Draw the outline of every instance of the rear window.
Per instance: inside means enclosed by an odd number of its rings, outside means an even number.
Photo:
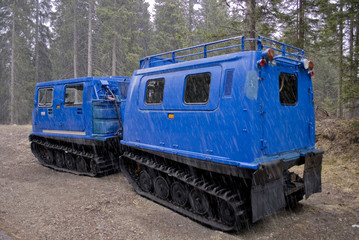
[[[158,105],[162,104],[163,100],[163,98],[165,79],[163,78],[158,78],[160,79],[156,79],[148,80],[146,86],[146,94],[145,103],[148,105]]]
[[[292,106],[296,105],[298,98],[298,93],[297,78],[294,74],[284,73],[280,73],[279,78],[279,91],[280,103],[285,106]]]
[[[121,82],[120,84],[119,82],[119,87],[120,97],[121,99],[125,99],[127,98],[127,94],[128,90],[129,82]]]
[[[80,85],[70,85],[66,86],[65,93],[65,106],[69,107],[74,106],[82,106],[83,102],[83,86],[82,84]]]
[[[209,94],[211,78],[211,74],[209,73],[201,73],[197,74],[192,74],[187,76],[185,80],[185,87],[184,100],[185,104],[204,104],[208,103],[209,99]]]
[[[40,88],[38,92],[38,107],[52,107],[53,103],[53,89],[51,88]]]

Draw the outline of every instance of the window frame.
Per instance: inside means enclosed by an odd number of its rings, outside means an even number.
[[[150,106],[156,106],[161,105],[163,104],[164,94],[165,82],[165,78],[157,78],[153,79],[150,79],[146,81],[145,96],[144,100],[145,104],[145,105]],[[160,101],[161,102],[148,102],[148,91],[149,83],[155,81],[161,81],[163,82],[162,93],[162,97]],[[156,91],[156,86],[155,89]]]
[[[53,92],[53,87],[47,87],[43,88],[39,88],[38,90],[38,94],[37,105],[39,108],[51,108],[53,105],[53,96],[54,90]],[[40,105],[40,91],[44,91],[43,90],[45,91],[45,103],[44,105]],[[47,93],[50,89],[51,91],[51,104],[48,104],[47,99]]]
[[[65,85],[64,98],[64,106],[67,107],[82,107],[84,102],[84,84],[82,83],[77,84]],[[72,87],[73,88],[78,86],[82,86],[82,95],[81,104],[77,103],[75,105],[75,102],[70,104],[66,102],[66,91],[67,89]],[[76,90],[78,91],[77,88]]]
[[[278,75],[279,85],[278,91],[279,89],[279,101],[282,106],[296,106],[298,102],[298,76],[295,74],[294,73],[280,72],[279,77]],[[284,75],[291,77],[289,78],[294,78],[295,88],[296,92],[295,93],[295,102],[282,102],[281,91],[282,86],[281,80],[281,76]]]
[[[210,98],[211,80],[212,75],[211,72],[202,72],[200,73],[195,73],[186,75],[184,83],[184,90],[183,101],[185,105],[207,105],[209,102]],[[187,87],[187,83],[190,76],[194,76],[192,75],[209,75],[209,79],[208,92],[207,100],[204,102],[188,102],[186,101]]]

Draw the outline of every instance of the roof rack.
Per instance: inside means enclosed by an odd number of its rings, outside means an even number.
[[[245,47],[245,43],[249,41],[253,41],[257,42],[257,51],[261,51],[265,49],[270,48],[280,53],[281,54],[274,57],[278,60],[285,59],[298,62],[305,57],[304,50],[261,36],[258,36],[258,38],[246,38],[242,36],[238,36],[230,38],[211,42],[176,50],[171,51],[150,56],[144,58],[140,60],[140,69],[177,63],[185,61],[186,58],[192,60],[196,58],[205,58],[209,57],[209,54],[214,53],[218,55],[223,55],[218,52],[223,51],[225,52],[222,54],[227,54],[227,52],[236,48],[240,50],[235,52],[241,52],[246,51]],[[229,44],[228,46],[220,47],[219,44]],[[213,47],[212,49],[209,47]]]

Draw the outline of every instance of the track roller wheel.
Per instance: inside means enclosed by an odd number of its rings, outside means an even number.
[[[38,159],[41,163],[45,163],[46,154],[47,150],[44,146],[40,145],[36,145],[36,150]]]
[[[169,195],[169,186],[165,178],[158,176],[154,181],[154,192],[156,196],[162,199],[167,199]]]
[[[99,171],[99,167],[95,160],[93,158],[90,162],[90,171],[92,174],[97,175],[97,174]]]
[[[87,172],[87,165],[85,160],[82,156],[78,156],[76,160],[77,160],[76,163],[76,165],[77,171],[82,172]]]
[[[209,209],[209,201],[207,195],[203,192],[197,189],[194,189],[190,192],[189,197],[190,204],[194,212],[200,215],[204,215],[204,214],[208,213]]]
[[[66,153],[65,156],[65,160],[66,168],[70,170],[75,170],[76,167],[75,160],[72,154],[68,153]]]
[[[228,225],[232,225],[234,224],[236,220],[235,217],[235,213],[232,207],[228,203],[223,200],[219,200],[218,207],[218,211],[220,220],[225,224]]]
[[[65,159],[64,153],[60,151],[55,150],[54,152],[56,165],[57,166],[61,168],[64,168],[66,164]]]
[[[38,147],[37,143],[33,142],[31,142],[31,150],[32,152],[35,156],[36,157],[40,156],[38,154]]]
[[[43,156],[43,159],[46,164],[52,165],[54,162],[54,155],[52,150],[48,149],[45,148],[46,152]]]
[[[153,186],[152,181],[150,176],[146,170],[142,170],[140,173],[139,177],[139,181],[140,187],[144,192],[149,192],[151,191]]]
[[[183,207],[184,206],[186,205],[188,198],[188,191],[184,185],[182,183],[178,182],[174,182],[171,187],[171,193],[172,199],[174,202],[176,204]]]

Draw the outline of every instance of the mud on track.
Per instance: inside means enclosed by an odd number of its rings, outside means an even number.
[[[31,126],[16,126],[0,125],[0,230],[15,239],[182,239],[354,239],[359,236],[359,228],[352,225],[359,225],[359,143],[352,142],[348,154],[332,151],[324,156],[323,175],[323,193],[312,195],[307,201],[302,201],[299,207],[293,211],[285,211],[256,223],[250,228],[238,233],[230,234],[210,229],[199,224],[135,194],[127,181],[121,173],[101,178],[92,178],[54,171],[39,164],[31,153],[28,135],[31,130]],[[332,144],[336,146],[335,139],[323,137],[332,128],[337,128],[334,122],[326,122],[322,128],[318,125],[319,137],[318,146],[325,148],[333,148]]]

